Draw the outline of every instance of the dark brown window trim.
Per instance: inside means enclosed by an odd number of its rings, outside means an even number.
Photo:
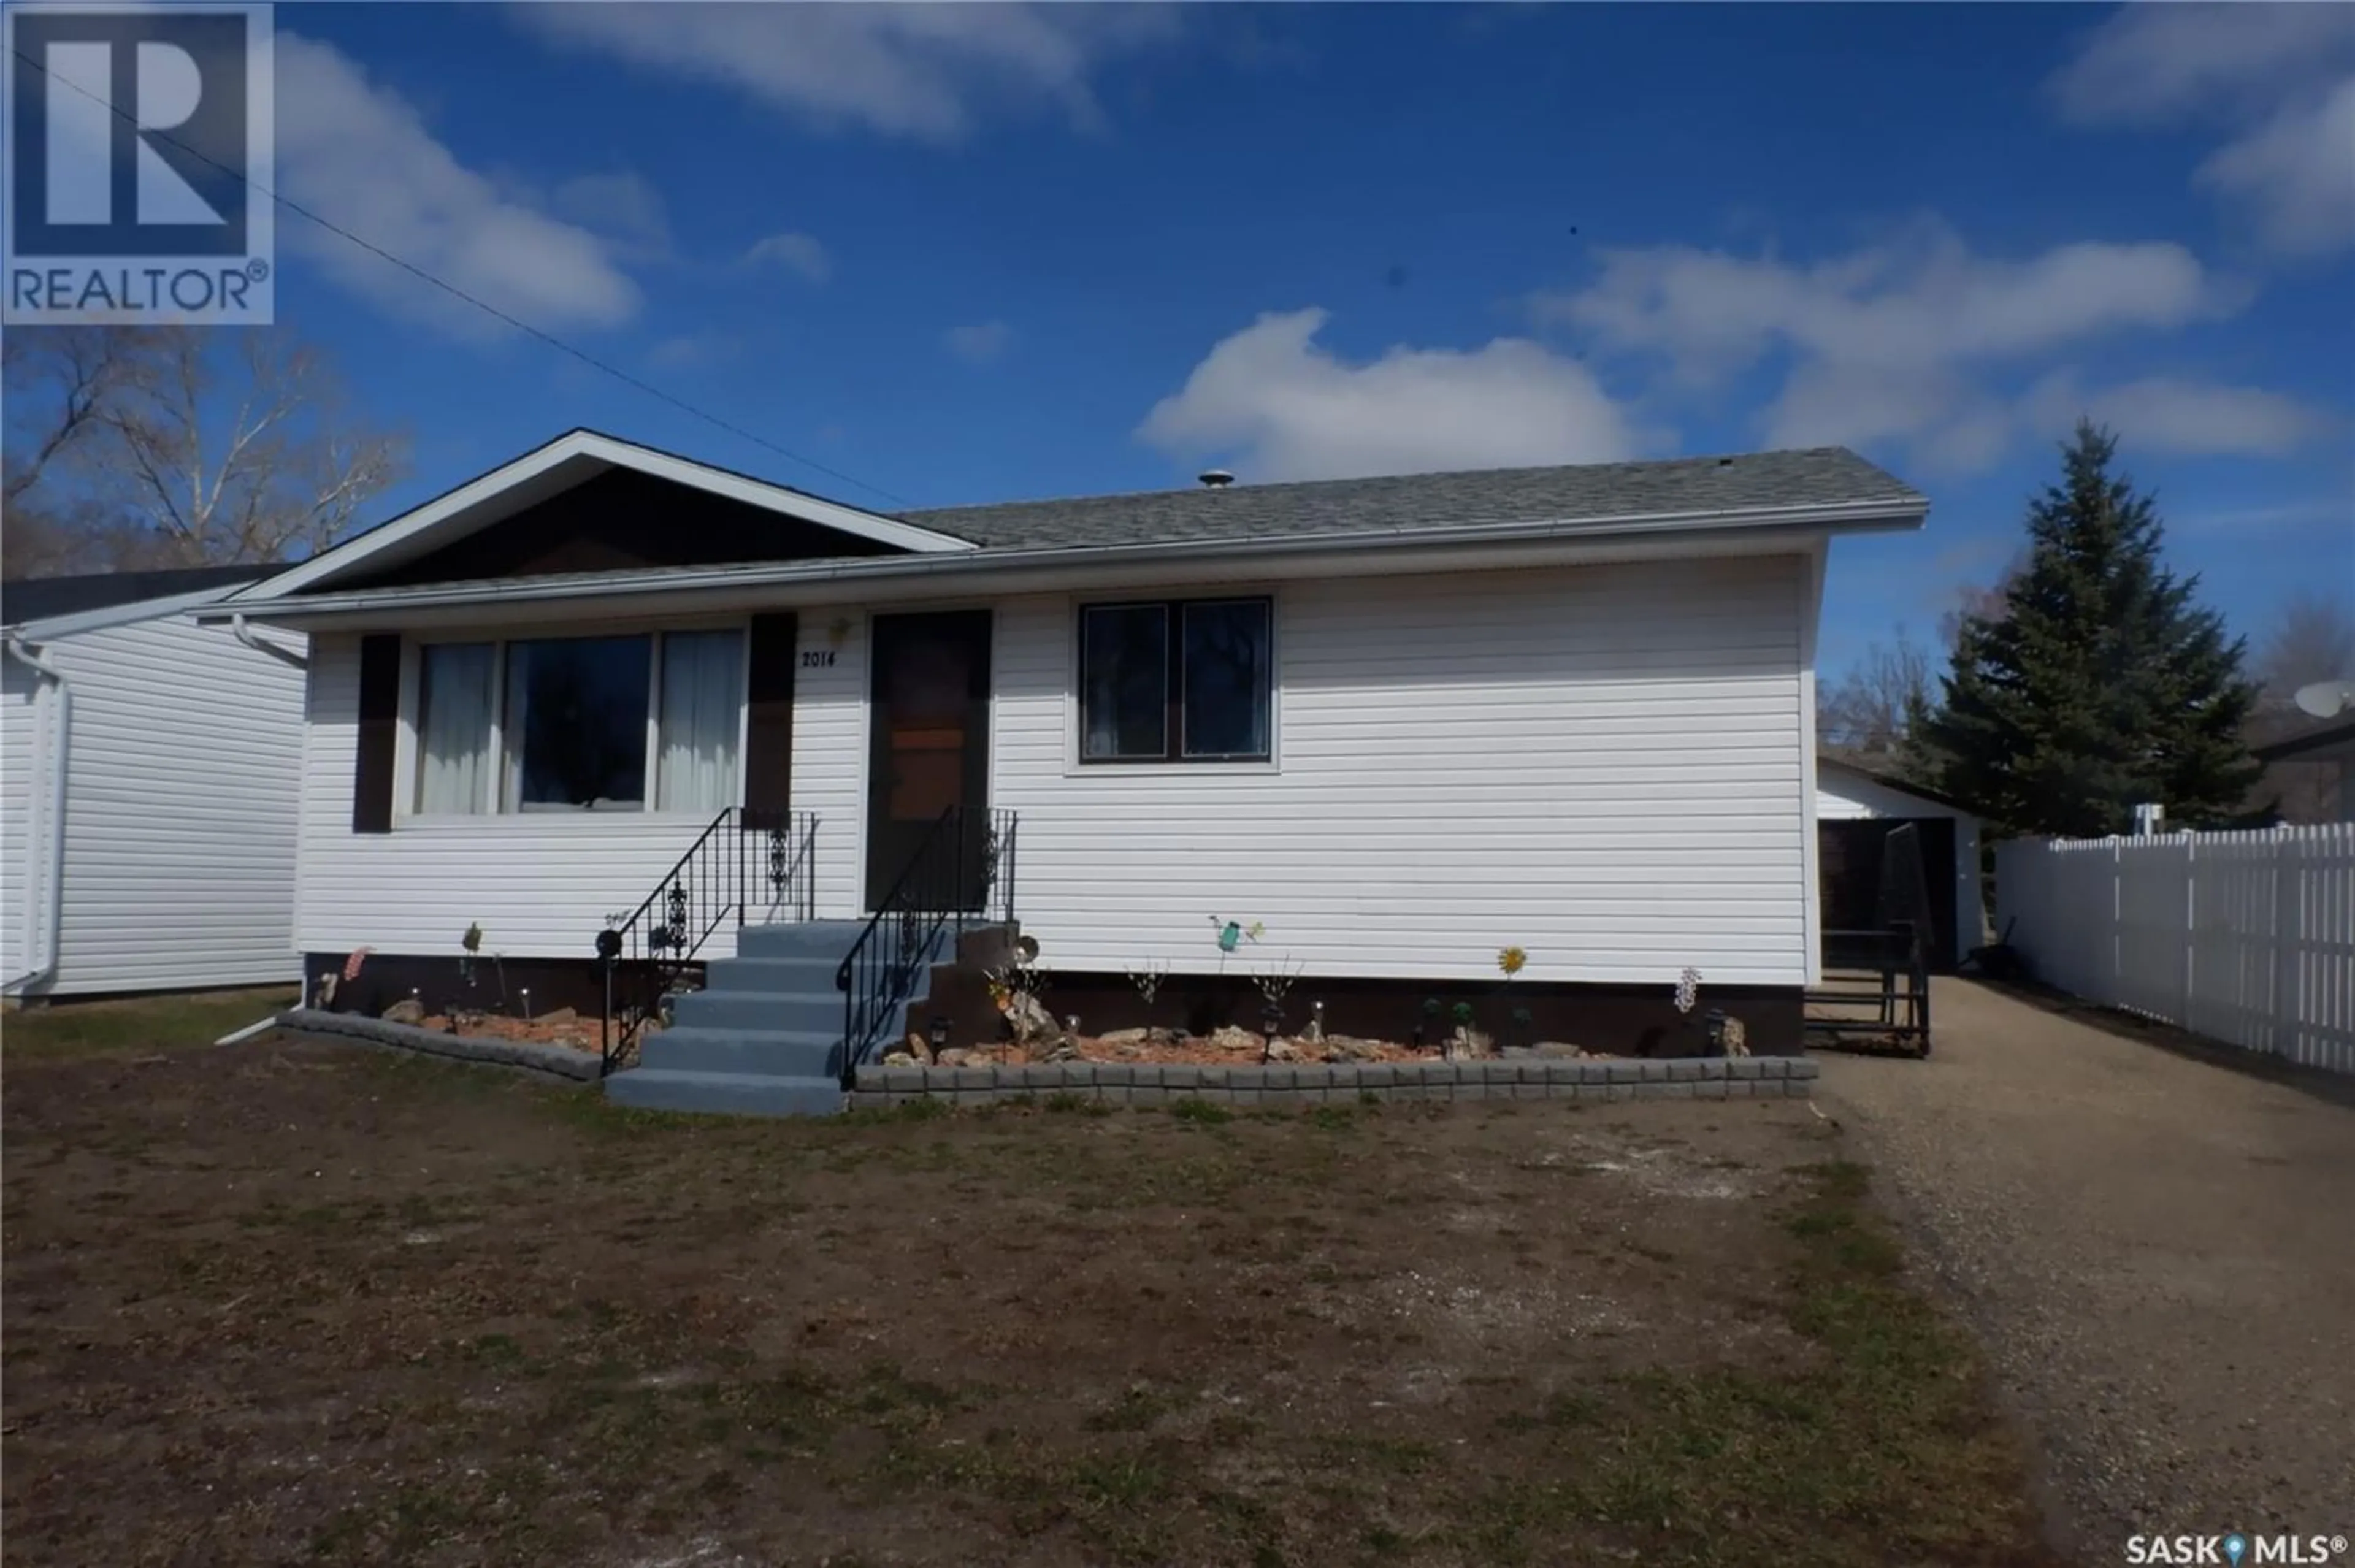
[[[1262,765],[1273,762],[1274,597],[1267,594],[1216,594],[1188,598],[1097,601],[1079,603],[1075,621],[1077,720],[1076,758],[1085,767]],[[1184,752],[1184,610],[1191,605],[1257,604],[1266,611],[1269,643],[1268,696],[1269,747],[1261,752],[1188,755]],[[1162,752],[1157,754],[1092,757],[1087,754],[1087,616],[1092,610],[1159,609],[1164,614],[1166,694]]]

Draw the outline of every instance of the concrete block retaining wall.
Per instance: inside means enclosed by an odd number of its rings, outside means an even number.
[[[850,1102],[853,1109],[879,1109],[932,1098],[968,1105],[1067,1095],[1114,1104],[1152,1107],[1189,1100],[1239,1107],[1288,1108],[1313,1104],[1395,1101],[1719,1099],[1809,1095],[1819,1066],[1805,1057],[1720,1058],[1222,1066],[1071,1062],[969,1067],[867,1066],[858,1069]]]

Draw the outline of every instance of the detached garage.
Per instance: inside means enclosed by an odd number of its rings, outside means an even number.
[[[1891,831],[1910,824],[1915,828],[1929,899],[1931,925],[1930,961],[1934,969],[1950,972],[1963,955],[1985,942],[1978,820],[1967,808],[1939,795],[1826,757],[1818,760],[1816,790],[1822,931],[1863,931],[1878,927],[1887,847]]]

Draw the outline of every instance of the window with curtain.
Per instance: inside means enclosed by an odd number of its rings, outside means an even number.
[[[506,645],[507,677],[503,736],[506,750],[503,805],[507,811],[643,809],[646,799],[648,721],[651,681],[651,637],[638,635],[514,641]]]
[[[419,651],[419,705],[416,811],[421,814],[480,814],[490,809],[491,748],[496,645],[489,643],[425,645]]]
[[[666,633],[662,639],[655,809],[711,815],[737,801],[743,698],[743,639],[740,631]]]
[[[1082,611],[1081,661],[1082,759],[1089,761],[1157,760],[1166,756],[1167,734],[1167,606],[1159,604],[1092,606]]]
[[[1080,660],[1081,759],[1086,763],[1268,761],[1272,758],[1273,626],[1272,600],[1252,598],[1084,606],[1081,613]]]

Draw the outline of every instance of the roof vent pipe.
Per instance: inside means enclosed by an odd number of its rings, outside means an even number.
[[[1203,471],[1198,477],[1200,484],[1207,488],[1217,489],[1231,485],[1234,481],[1234,474],[1219,468]]]

